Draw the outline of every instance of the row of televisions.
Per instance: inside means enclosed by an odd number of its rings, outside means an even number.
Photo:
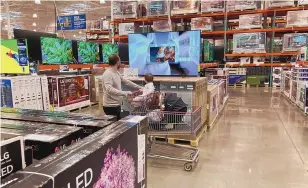
[[[14,35],[15,39],[22,38],[27,40],[27,45],[28,57],[30,62],[40,62],[40,64],[54,64],[70,64],[74,63],[89,64],[108,63],[108,57],[112,54],[119,54],[122,62],[128,64],[129,60],[129,45],[125,43],[116,44],[108,43],[99,44],[94,42],[83,41],[69,40],[61,38],[57,38],[57,35],[48,33],[36,32],[25,30],[14,29]],[[209,47],[207,42],[203,44],[203,49],[202,58],[204,62],[211,61],[220,61],[224,58],[223,53],[220,49],[216,49],[216,46]],[[212,51],[210,55],[208,50]]]
[[[119,54],[123,62],[128,62],[128,44],[114,44],[108,43],[100,44],[93,42],[82,41],[70,40],[59,38],[54,34],[47,33],[35,32],[24,30],[20,30],[14,29],[14,35],[15,39],[24,38],[22,39],[27,39],[27,45],[28,57],[30,62],[39,62],[46,65],[65,64],[80,63],[85,64],[108,63],[108,57],[112,54]]]

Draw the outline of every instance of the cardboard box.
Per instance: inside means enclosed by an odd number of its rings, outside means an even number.
[[[213,19],[210,17],[202,17],[198,18],[192,18],[191,21],[191,30],[195,30],[208,31],[212,31],[213,29]]]
[[[218,86],[216,85],[208,85],[207,91],[208,101],[207,99],[208,103],[207,107],[208,109],[208,113],[207,124],[209,128],[211,128],[213,124],[213,123],[217,117],[219,112],[218,111]]]
[[[198,13],[199,11],[200,3],[196,0],[189,0],[185,1],[172,1],[171,4],[171,15],[181,14],[185,14]]]
[[[225,3],[224,0],[212,0],[210,1],[201,1],[201,10],[202,14],[204,12],[224,12],[225,7]]]
[[[69,126],[75,126],[83,128],[83,132],[84,134],[82,138],[91,134],[107,126],[116,121],[116,117],[106,115],[98,117],[92,116],[74,116],[74,114],[70,116],[68,115],[63,114],[63,116],[60,115],[62,114],[55,115],[51,115],[54,113],[44,113],[44,111],[40,111],[35,114],[33,112],[32,114],[30,110],[24,110],[24,113],[2,113],[1,119],[5,119],[14,120],[25,121],[38,122],[45,123],[62,125]],[[38,113],[41,112],[43,113]]]
[[[25,145],[33,147],[33,154],[35,159],[39,160],[53,153],[57,152],[74,143],[78,141],[84,137],[82,128],[69,126],[64,126],[52,124],[34,122],[30,122],[11,120],[7,120],[1,119],[1,132],[6,133],[17,134],[23,136],[25,141]]]
[[[40,110],[44,110],[43,106],[42,89],[41,79],[40,77],[36,77],[35,80],[35,85],[36,101],[36,108],[34,109]]]
[[[13,173],[26,167],[25,161],[24,150],[24,146],[23,137],[21,136],[11,134],[1,133],[1,143],[0,141],[1,147],[1,177],[0,175],[1,180]]]
[[[45,188],[55,188],[68,187],[72,188],[91,187],[96,188],[109,186],[114,187],[133,187],[137,188],[146,187],[144,183],[146,171],[144,164],[145,158],[145,150],[146,140],[144,136],[138,138],[136,123],[120,122],[116,122],[111,126],[99,131],[75,144],[75,145],[64,150],[28,167],[24,171],[20,171],[6,178],[3,182],[3,187],[20,188],[32,188],[36,187]]]
[[[50,102],[48,86],[48,81],[47,76],[42,76],[41,78],[40,76],[41,84],[42,95],[43,105],[43,110],[48,111],[50,111]]]

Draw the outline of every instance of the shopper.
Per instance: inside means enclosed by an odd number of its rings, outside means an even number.
[[[121,82],[126,85],[133,88],[138,89],[142,89],[142,87],[122,77],[118,71],[120,67],[121,63],[121,61],[118,55],[114,54],[109,57],[109,67],[104,73],[102,77],[103,81],[103,107],[105,114],[109,115],[113,115],[117,117],[117,121],[118,120],[120,119],[121,105],[122,101],[122,97],[125,96],[132,94],[132,92],[130,91],[122,91],[121,88]]]
[[[154,94],[155,88],[153,82],[154,79],[152,74],[151,73],[147,73],[144,78],[146,83],[142,91],[142,94],[138,96],[136,96],[133,100],[133,104],[131,104],[135,107],[139,107],[142,106],[146,102],[149,97],[153,97],[153,92]]]

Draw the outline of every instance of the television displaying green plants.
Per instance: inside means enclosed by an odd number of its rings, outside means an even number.
[[[213,45],[212,43],[206,40],[203,41],[203,45],[204,59],[203,57],[204,62],[212,62],[214,60],[214,56],[213,51],[214,53]]]
[[[118,44],[117,46],[117,44],[105,43],[103,44],[102,45],[102,57],[103,63],[109,63],[109,56],[113,54],[119,54]]]
[[[72,41],[70,40],[63,39],[59,38],[55,38],[41,37],[41,41],[42,59],[42,63],[45,64],[66,64],[71,63],[73,62],[73,58]]]
[[[81,63],[96,63],[99,59],[99,50],[98,45],[97,43],[81,41],[79,41],[77,42],[78,50],[78,62]]]

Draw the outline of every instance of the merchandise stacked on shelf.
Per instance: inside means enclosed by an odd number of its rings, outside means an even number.
[[[271,67],[247,67],[246,77],[246,81],[247,87],[252,86],[269,86],[270,75],[271,71]]]
[[[246,84],[246,74],[247,68],[227,68],[229,72],[229,82],[228,84],[232,86],[236,87],[236,85],[245,86]]]
[[[48,89],[48,81],[46,76],[17,76],[13,77],[1,77],[1,107],[25,108],[30,109],[44,110],[49,111],[50,109],[50,103]]]
[[[146,159],[147,152],[146,145],[146,140],[147,134],[146,129],[148,125],[146,117],[134,116],[127,120],[115,122],[103,129],[96,132],[89,136],[79,140],[77,143],[49,156],[27,167],[23,170],[16,168],[14,173],[1,180],[2,187],[21,187],[25,188],[36,187],[48,188],[55,187],[76,187],[81,186],[102,187],[113,184],[116,187],[123,186],[123,181],[122,177],[127,176],[130,180],[125,182],[125,187],[146,187],[147,176]],[[38,127],[39,133],[35,132],[34,135],[30,133],[26,133],[28,129],[34,130],[38,124],[40,125],[43,123],[29,123],[22,120],[20,124],[15,120],[4,120],[6,123],[1,122],[1,126],[10,126],[4,130],[9,132],[20,126],[24,126],[28,128],[23,131],[19,130],[21,135],[18,139],[25,140],[26,145],[32,138],[35,145],[41,144],[45,141],[61,138],[54,132],[53,125],[49,125]],[[11,152],[7,155],[6,162],[17,159],[21,155],[16,146],[11,148],[6,152]],[[82,131],[82,129],[75,127],[62,125],[61,130],[64,135],[66,129],[77,129]],[[36,152],[42,154],[49,148],[40,146]],[[19,163],[24,165],[24,158],[22,158]],[[1,172],[5,171],[1,166]],[[122,182],[120,185],[114,182]],[[67,143],[61,142],[62,146]],[[123,165],[112,165],[120,163]],[[1,147],[3,141],[1,139]],[[65,139],[68,139],[68,134]],[[111,176],[113,181],[110,181]]]
[[[283,71],[281,84],[280,89],[284,96],[286,96],[291,101],[295,104],[297,104],[304,113],[308,113],[308,98],[307,94],[308,94],[307,90],[308,82],[308,68],[294,68],[290,71]]]
[[[283,71],[287,71],[291,69],[288,67],[273,67],[272,70],[272,86],[273,88],[280,87],[282,80],[282,73]]]

